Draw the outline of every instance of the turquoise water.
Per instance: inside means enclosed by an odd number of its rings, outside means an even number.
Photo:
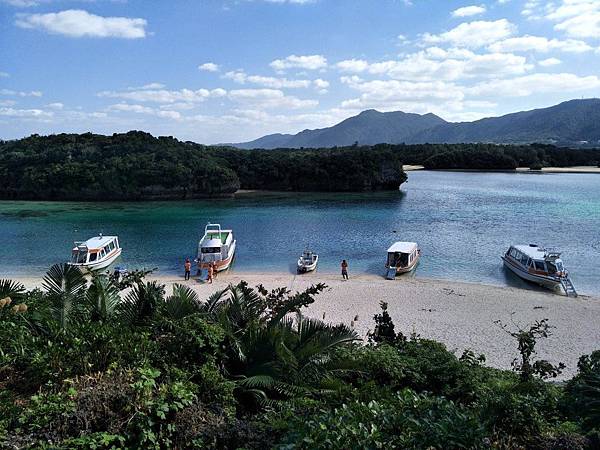
[[[320,271],[335,272],[342,258],[349,260],[350,273],[383,273],[386,249],[396,240],[418,241],[424,255],[415,276],[531,287],[503,269],[499,255],[512,243],[535,243],[559,247],[577,288],[583,292],[600,294],[600,278],[597,264],[600,258],[600,176],[593,174],[540,174],[433,172],[411,172],[401,192],[366,194],[284,194],[250,195],[235,199],[181,202],[123,203],[96,203],[0,202],[0,277],[43,273],[46,268],[69,257],[72,240],[83,240],[100,232],[119,235],[124,250],[120,264],[130,268],[157,267],[161,273],[181,272],[184,258],[194,256],[198,240],[207,221],[214,221],[234,230],[239,244],[233,271],[293,271],[298,256],[307,244],[320,254]]]

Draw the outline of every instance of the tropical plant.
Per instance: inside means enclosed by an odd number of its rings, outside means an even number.
[[[121,318],[126,322],[132,325],[148,325],[151,319],[154,315],[163,301],[164,290],[164,286],[156,281],[146,282],[141,281],[136,283],[118,307]]]
[[[549,337],[551,327],[548,323],[548,319],[542,319],[530,325],[528,329],[524,329],[518,326],[516,331],[510,330],[508,326],[500,321],[494,321],[511,336],[517,340],[520,359],[515,358],[512,363],[513,369],[519,374],[522,381],[527,382],[532,381],[536,376],[542,379],[551,378],[555,378],[560,375],[565,366],[561,361],[557,366],[545,360],[540,360],[534,361],[533,358],[536,352],[535,347],[539,339]]]
[[[13,301],[18,300],[22,297],[25,292],[25,288],[23,284],[12,280],[6,279],[2,279],[0,282],[0,299],[9,298]]]
[[[86,294],[87,306],[92,321],[105,321],[116,314],[118,306],[121,300],[118,287],[113,283],[107,275],[101,274],[94,274]]]
[[[163,315],[166,318],[177,320],[184,318],[200,311],[201,307],[201,302],[196,291],[187,286],[180,284],[173,284],[173,294],[169,296],[165,299]]]
[[[52,304],[51,311],[60,328],[65,330],[72,319],[76,318],[81,309],[85,292],[87,281],[78,267],[64,263],[53,265],[49,270],[43,280],[43,285]]]

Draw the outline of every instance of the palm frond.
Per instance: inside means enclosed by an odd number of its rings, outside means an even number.
[[[187,286],[179,284],[175,284],[173,287],[173,294],[166,299],[164,307],[165,315],[169,318],[176,320],[178,320],[200,311],[200,301],[198,295],[194,290]]]
[[[43,286],[47,292],[48,296],[52,303],[52,312],[55,319],[59,324],[62,329],[66,328],[69,321],[75,317],[79,306],[83,305],[85,301],[85,290],[87,282],[79,268],[65,263],[53,265],[49,270],[43,279]]]
[[[118,286],[113,283],[108,276],[101,274],[97,274],[93,276],[89,289],[86,294],[87,304],[90,311],[91,319],[96,320],[105,321],[116,314],[118,306],[121,301]]]
[[[144,282],[137,283],[118,306],[119,315],[123,321],[130,324],[139,325],[147,324],[154,315],[164,295],[164,285],[160,284],[155,281],[143,283]]]
[[[10,297],[13,301],[18,300],[22,297],[25,292],[25,288],[22,283],[7,279],[2,279],[0,282],[0,299],[5,299],[3,298]]]

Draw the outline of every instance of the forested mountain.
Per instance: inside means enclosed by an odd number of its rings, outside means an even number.
[[[600,139],[600,99],[589,99],[587,100],[574,100],[562,103],[553,107],[509,114],[501,117],[482,119],[474,122],[456,123],[446,123],[424,131],[417,132],[408,139],[408,143],[428,142],[433,143],[487,142],[502,143],[525,143],[532,142],[553,143],[569,145],[579,145],[589,143],[598,143]]]
[[[487,118],[472,122],[450,123],[432,114],[421,115],[396,112],[383,113],[372,110],[365,111],[332,127],[315,130],[305,130],[295,135],[274,134],[249,142],[234,145],[239,148],[276,148],[327,147],[351,145],[356,142],[360,145],[373,145],[379,143],[409,143],[413,144],[428,143],[510,143],[519,144],[535,142],[568,146],[592,146],[600,143],[600,98],[568,101],[552,107],[510,114],[499,117]]]
[[[422,115],[400,112],[392,112],[384,113],[373,110],[366,110],[356,116],[347,119],[332,127],[314,130],[305,130],[295,135],[278,134],[268,135],[248,143],[234,144],[235,147],[248,149],[255,148],[312,148],[342,146],[348,146],[357,143],[361,145],[374,145],[380,143],[401,143],[407,141],[412,134],[446,123],[443,119],[433,114]]]

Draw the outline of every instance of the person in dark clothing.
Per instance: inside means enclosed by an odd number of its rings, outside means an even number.
[[[190,279],[191,269],[191,262],[189,258],[186,258],[184,265],[185,273],[185,280],[189,280]]]
[[[346,260],[343,260],[341,264],[341,270],[342,276],[344,280],[348,280],[348,264]]]

